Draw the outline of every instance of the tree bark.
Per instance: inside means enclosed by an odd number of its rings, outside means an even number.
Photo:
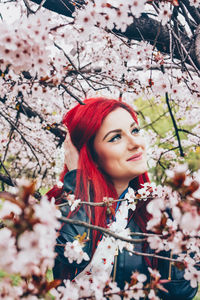
[[[75,11],[75,7],[77,6],[81,6],[85,3],[84,2],[83,0],[77,0],[73,2],[76,2],[75,5],[71,4],[69,0],[46,0],[43,6],[44,7],[59,14],[61,14],[65,16],[72,17],[72,13]],[[39,4],[43,1],[41,0],[31,0],[31,1],[36,3]]]

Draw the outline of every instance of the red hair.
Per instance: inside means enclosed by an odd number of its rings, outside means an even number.
[[[92,202],[102,202],[103,196],[117,198],[118,196],[115,188],[110,178],[99,169],[95,160],[95,153],[93,147],[93,141],[103,121],[108,114],[118,108],[122,108],[128,111],[132,116],[135,122],[138,123],[137,116],[134,110],[130,106],[123,102],[116,100],[104,98],[91,98],[84,101],[85,105],[78,104],[65,115],[63,119],[63,124],[67,126],[73,143],[79,152],[78,172],[77,173],[75,195],[77,199],[80,198],[84,201],[89,201],[88,196],[88,188],[90,188],[90,194],[92,194]],[[134,217],[136,221],[141,228],[143,232],[146,230],[146,223],[149,218],[149,216],[146,210],[146,203],[141,203],[135,213]],[[92,224],[104,227],[106,227],[106,208],[96,206],[92,212],[92,216],[91,220]],[[132,180],[129,185],[136,190],[142,187],[141,185],[145,182],[150,182],[147,173],[145,173]],[[99,237],[99,233],[95,232],[93,234],[93,250],[97,243]],[[64,171],[61,175],[61,180],[68,171],[65,165]],[[48,194],[48,196],[52,195],[51,190]],[[140,209],[142,205],[144,209]],[[137,210],[141,213],[137,214]]]

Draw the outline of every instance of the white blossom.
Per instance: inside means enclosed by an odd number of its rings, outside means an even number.
[[[75,195],[71,194],[70,193],[67,197],[67,198],[71,211],[74,211],[78,206],[81,201],[81,199],[75,199]]]
[[[200,3],[200,1],[198,0],[189,0],[191,6],[193,6],[197,8],[199,7]]]
[[[158,18],[159,21],[161,21],[161,24],[164,25],[168,22],[172,14],[172,8],[170,7],[170,3],[162,2],[161,1],[160,5],[159,9],[160,7]]]
[[[82,245],[81,244],[78,240],[74,240],[71,244],[71,242],[67,242],[65,246],[64,254],[68,259],[71,264],[74,260],[75,261],[79,264],[83,261],[81,260],[89,260],[89,257],[87,253],[83,251]]]
[[[135,193],[133,189],[129,187],[128,190],[128,191],[125,195],[125,199],[129,200],[128,201],[128,209],[130,209],[134,211],[136,208],[137,201],[136,198]]]
[[[13,270],[13,265],[16,259],[17,250],[15,244],[16,240],[15,239],[13,235],[12,237],[12,231],[7,228],[4,228],[0,229],[0,269],[2,269],[6,271],[7,272],[12,272]]]
[[[195,267],[191,267],[187,269],[186,269],[184,274],[184,278],[187,280],[189,280],[192,287],[195,288],[196,288],[198,284],[200,281],[200,271],[198,271]]]

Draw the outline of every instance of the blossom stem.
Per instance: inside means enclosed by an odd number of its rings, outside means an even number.
[[[109,203],[113,203],[127,201],[127,199],[114,199],[112,200],[111,200],[100,202],[95,203],[91,202],[87,202],[81,201],[78,205],[80,206],[84,204],[85,205],[96,207],[96,206],[103,207],[108,206]],[[145,200],[145,201],[149,199],[153,199],[152,196],[151,197],[141,198],[133,198],[133,200]],[[63,203],[60,204],[56,206],[61,207],[62,207],[70,204],[67,202]]]
[[[128,242],[133,243],[138,243],[145,242],[147,237],[154,235],[153,236],[156,234],[148,234],[136,232],[135,233],[131,233],[131,235],[139,236],[143,236],[146,238],[140,239],[135,239],[123,237],[106,228],[90,224],[86,222],[78,220],[74,220],[63,217],[59,217],[58,220],[62,222],[76,225],[81,226],[95,230],[97,230],[105,234],[115,238],[118,239]]]
[[[155,258],[160,259],[166,260],[170,262],[184,263],[184,261],[179,259],[175,259],[168,257],[163,256],[152,253],[146,253],[140,252],[133,250],[129,250],[127,247],[126,250],[133,254],[140,256],[146,256]],[[198,266],[200,266],[197,262],[195,265]]]

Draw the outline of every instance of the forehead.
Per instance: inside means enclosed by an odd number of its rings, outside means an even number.
[[[108,114],[103,121],[98,133],[101,134],[107,133],[108,131],[118,129],[126,129],[127,127],[130,128],[130,125],[134,123],[136,123],[135,122],[131,114],[126,110],[122,108],[118,108]]]

